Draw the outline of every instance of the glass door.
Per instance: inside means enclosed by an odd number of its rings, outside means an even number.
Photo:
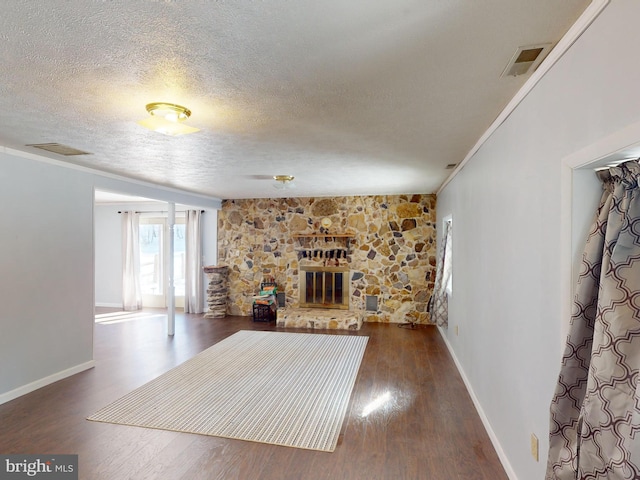
[[[167,223],[166,218],[158,217],[141,217],[139,228],[140,267],[140,276],[143,306],[150,307],[165,308],[167,304],[168,268],[166,268],[168,255],[168,244],[165,240],[165,233],[167,229]],[[174,227],[174,256],[173,260],[174,270],[175,304],[177,308],[184,308],[185,278],[185,266],[186,252],[184,219],[177,218]]]

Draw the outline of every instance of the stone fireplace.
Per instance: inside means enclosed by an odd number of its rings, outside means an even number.
[[[308,264],[299,266],[299,305],[278,310],[277,326],[286,328],[288,327],[318,329],[344,329],[357,330],[361,328],[364,320],[364,312],[358,309],[350,310],[350,270],[349,266],[332,265]]]
[[[368,322],[405,322],[409,319],[418,323],[428,323],[427,303],[433,288],[436,260],[436,195],[400,195],[318,198],[291,198],[224,200],[218,219],[218,262],[229,266],[228,314],[251,316],[253,299],[265,278],[274,278],[278,285],[279,300],[285,305],[277,310],[282,313],[292,308],[313,310],[308,315],[317,318],[334,317],[360,312]],[[317,279],[317,274],[308,267],[343,267],[346,272],[341,275],[346,308],[326,308],[327,298],[333,299],[335,294],[321,296],[318,302],[313,289],[313,301],[307,301],[307,286],[300,277]],[[322,304],[323,309],[302,307],[304,303]],[[335,319],[331,318],[327,323],[330,329]],[[341,281],[331,277],[335,285]]]
[[[300,285],[299,292],[299,303],[300,307],[312,308],[349,309],[349,299],[350,295],[349,286],[349,267],[311,266],[299,266],[299,272],[300,276],[299,281]]]

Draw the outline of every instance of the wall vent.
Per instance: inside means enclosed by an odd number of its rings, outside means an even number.
[[[40,144],[28,144],[25,146],[36,148],[54,153],[65,156],[86,155],[90,155],[91,153],[76,149],[72,147],[57,143],[44,143]]]
[[[378,310],[378,297],[376,296],[372,296],[368,295],[366,296],[365,305],[365,310],[368,311],[372,311],[374,312]]]
[[[515,76],[522,75],[534,71],[551,50],[552,44],[549,43],[524,46],[518,48],[502,73],[500,77]]]
[[[448,169],[452,169],[456,167],[457,165],[457,163],[452,163],[448,164],[445,168]]]

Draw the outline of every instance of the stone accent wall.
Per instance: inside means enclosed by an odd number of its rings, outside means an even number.
[[[229,265],[229,298],[227,310],[231,315],[251,315],[252,296],[258,292],[260,283],[264,279],[275,278],[280,292],[285,291],[287,306],[298,306],[298,269],[301,264],[342,266],[347,265],[350,269],[350,309],[365,310],[367,295],[377,298],[378,311],[366,311],[364,319],[370,322],[407,322],[428,323],[427,303],[433,290],[436,259],[436,195],[410,195],[349,197],[224,200],[219,215],[218,242],[218,264]],[[303,251],[346,247],[348,242],[347,258],[311,258],[303,255]],[[352,239],[296,238],[296,234],[318,234],[352,234]],[[326,229],[321,223],[326,217],[332,221]]]

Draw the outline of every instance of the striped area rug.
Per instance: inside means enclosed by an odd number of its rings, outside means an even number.
[[[89,420],[224,437],[329,452],[334,451],[368,338],[364,336],[357,336],[278,332],[240,331],[123,397],[92,415]]]

